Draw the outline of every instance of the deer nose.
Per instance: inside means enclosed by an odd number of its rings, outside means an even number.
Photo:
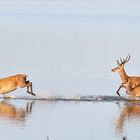
[[[114,69],[110,70],[113,72],[116,70]]]

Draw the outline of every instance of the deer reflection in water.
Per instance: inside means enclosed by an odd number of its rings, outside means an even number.
[[[129,120],[130,123],[132,120],[139,119],[140,121],[140,102],[138,101],[131,101],[133,102],[128,102],[125,104],[123,109],[118,119],[117,118],[116,129],[120,131],[118,132],[123,132],[125,121]]]
[[[0,102],[0,119],[7,120],[8,120],[12,123],[19,125],[24,125],[25,119],[29,113],[30,115],[32,111],[32,106],[34,102],[29,102],[27,103],[25,108],[19,108],[14,105],[13,105],[10,103],[9,103],[7,99],[4,99],[4,100]]]

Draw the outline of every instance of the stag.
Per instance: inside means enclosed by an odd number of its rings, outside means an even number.
[[[134,89],[135,88],[139,86],[140,84],[140,77],[134,76],[128,76],[125,71],[124,67],[126,63],[130,60],[130,55],[127,56],[127,57],[123,59],[121,57],[120,59],[120,63],[118,59],[117,61],[117,65],[119,65],[115,68],[111,70],[114,72],[120,73],[119,74],[120,76],[123,82],[123,83],[127,83],[129,80],[129,84],[130,88]],[[121,88],[123,88],[127,89],[127,86],[125,86],[122,84],[121,84],[118,89],[116,93],[120,96],[120,93],[119,92]],[[129,91],[128,89],[127,91]]]

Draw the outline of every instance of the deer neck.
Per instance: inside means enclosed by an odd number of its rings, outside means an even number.
[[[120,71],[120,76],[122,80],[124,83],[127,82],[128,82],[128,76],[123,68],[121,72]]]

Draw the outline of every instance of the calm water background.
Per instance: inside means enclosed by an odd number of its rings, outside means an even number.
[[[109,0],[105,1],[101,0],[37,0],[24,0],[20,1],[14,0],[0,0],[0,70],[0,78],[18,73],[27,73],[32,82],[36,93],[44,95],[63,95],[67,96],[72,95],[115,95],[115,92],[121,82],[118,75],[111,72],[111,68],[116,66],[116,58],[125,57],[128,53],[132,56],[131,61],[126,66],[127,72],[131,75],[140,75],[140,26],[140,2],[136,0],[117,0],[113,1]],[[44,140],[47,139],[53,140],[78,139],[89,140],[94,139],[99,140],[104,139],[113,140],[122,139],[123,136],[127,136],[128,139],[133,139],[140,138],[139,131],[140,124],[139,119],[139,103],[130,104],[111,102],[96,103],[56,102],[35,101],[35,102],[8,100],[1,103],[1,113],[0,128],[1,138],[6,139],[36,139]],[[14,94],[21,94],[21,96],[26,95],[25,90],[17,90]],[[33,104],[32,109],[27,109],[28,104]],[[11,110],[6,112],[3,110]],[[134,111],[129,111],[129,109]]]

